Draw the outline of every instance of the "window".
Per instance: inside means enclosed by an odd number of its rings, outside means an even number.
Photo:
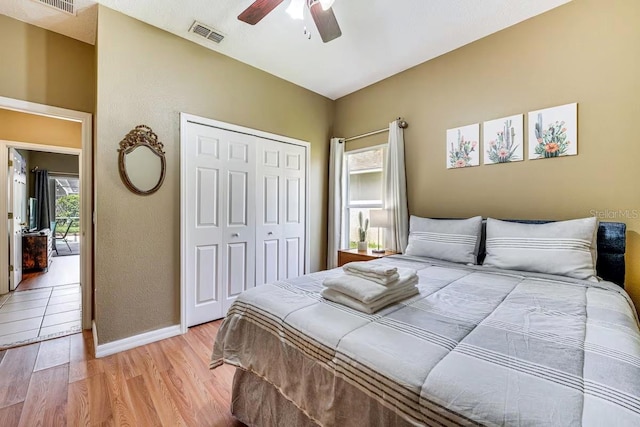
[[[347,211],[347,224],[349,248],[357,248],[359,223],[358,216],[361,211],[366,220],[369,216],[369,210],[382,209],[383,205],[384,161],[386,149],[386,145],[359,150],[350,151],[345,153],[345,162],[347,169],[347,203],[345,207]],[[372,235],[371,228],[366,235],[370,247],[377,247],[377,228]],[[380,239],[384,241],[383,230],[380,230]]]
[[[79,180],[77,176],[69,176],[53,175],[49,177],[51,201],[51,211],[52,221],[56,220],[56,235],[62,235],[68,229],[68,237],[77,242],[80,227],[79,218],[80,205],[79,184]]]

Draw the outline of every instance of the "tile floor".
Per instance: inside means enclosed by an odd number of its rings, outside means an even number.
[[[47,272],[38,271],[32,272],[24,272],[22,280],[16,290],[21,291],[36,289],[55,287],[61,285],[76,284],[80,282],[80,268],[79,255],[54,257],[52,262]]]
[[[69,331],[81,331],[81,290],[79,284],[66,285],[40,289],[13,292],[0,300],[0,347],[4,347],[17,342]]]

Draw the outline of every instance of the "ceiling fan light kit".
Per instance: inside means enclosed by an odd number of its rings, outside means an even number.
[[[331,8],[335,0],[319,0],[322,6],[323,10],[325,10],[325,11]]]
[[[294,19],[304,19],[304,4],[308,7],[319,34],[323,42],[326,43],[340,37],[342,33],[333,11],[332,6],[335,0],[291,0],[286,12],[290,16]],[[238,19],[251,25],[255,25],[285,0],[256,0],[245,10],[238,17]]]
[[[286,12],[292,19],[299,20],[304,20],[304,8],[306,0],[291,0],[290,4],[286,10]]]

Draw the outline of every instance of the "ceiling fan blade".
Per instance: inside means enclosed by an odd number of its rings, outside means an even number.
[[[339,26],[332,8],[323,11],[321,2],[317,1],[310,6],[311,14],[321,37],[324,43],[331,41],[343,35]]]
[[[275,8],[285,0],[256,0],[245,10],[238,16],[238,19],[249,24],[254,25],[264,18],[268,14]]]

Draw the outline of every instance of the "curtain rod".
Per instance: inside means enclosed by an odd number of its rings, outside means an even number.
[[[367,133],[354,136],[347,138],[344,139],[344,142],[346,142],[354,140],[359,139],[378,134],[386,132],[388,132],[388,128],[384,129],[373,131]]]
[[[79,177],[79,173],[71,172],[65,172],[53,171],[49,171],[49,174],[52,175],[56,175],[74,177]]]
[[[57,175],[74,176],[79,176],[79,173],[69,172],[52,171],[48,171],[49,174]],[[31,172],[34,173],[39,170],[42,170],[38,167],[40,166],[35,166],[32,170],[31,168]]]
[[[345,143],[346,142],[378,134],[386,132],[390,130],[387,128],[383,129],[381,129],[362,134],[342,139]],[[402,129],[406,129],[408,127],[408,123],[400,118],[396,119],[400,122],[398,126]]]

